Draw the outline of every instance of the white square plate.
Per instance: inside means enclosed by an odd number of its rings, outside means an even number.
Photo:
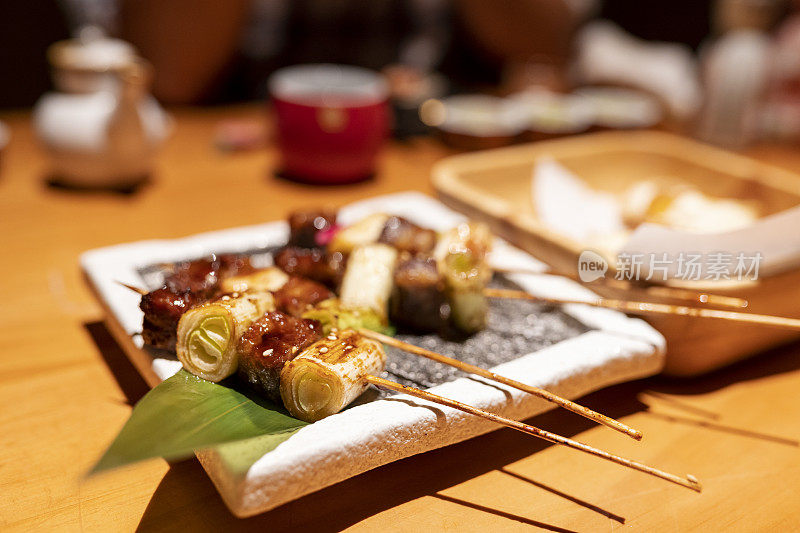
[[[468,439],[498,428],[491,423],[452,409],[412,399],[395,396],[361,404],[306,427],[266,454],[256,438],[197,452],[198,457],[233,514],[243,517],[260,513],[368,470],[396,460]],[[663,337],[642,320],[630,318],[618,312],[581,305],[566,305],[561,311],[581,323],[585,332],[494,367],[493,371],[572,399],[610,385],[655,374],[663,366],[665,345]],[[138,286],[152,285],[146,274],[148,266],[201,257],[210,253],[246,252],[280,246],[288,239],[288,226],[283,221],[195,235],[181,239],[135,242],[84,252],[80,263],[95,291],[109,313],[109,327],[151,387],[181,367],[177,360],[155,357],[142,347],[139,296],[118,284],[123,282]],[[516,419],[525,419],[553,408],[551,403],[498,384],[487,385],[478,379],[461,377],[432,387],[432,392]],[[465,218],[437,201],[420,193],[401,193],[354,203],[340,210],[340,221],[347,224],[374,212],[385,212],[405,217],[421,225],[439,230],[450,228]],[[533,294],[580,299],[594,294],[566,278],[543,275],[512,275],[509,279]],[[491,260],[497,266],[543,269],[541,262],[498,239]]]

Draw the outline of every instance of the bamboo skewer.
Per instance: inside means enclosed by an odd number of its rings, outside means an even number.
[[[541,388],[525,384],[515,380],[499,375],[488,370],[414,345],[383,334],[362,328],[357,331],[363,336],[400,349],[459,369],[463,371],[481,376],[491,380],[499,382],[539,397],[580,415],[627,435],[636,440],[642,440],[642,433],[616,420]]]
[[[361,335],[395,347],[403,350],[459,369],[474,374],[502,383],[537,396],[578,414],[625,434],[636,440],[642,440],[642,433],[616,420],[540,388],[528,385],[502,376],[485,369],[399,340],[373,331],[362,328],[358,330]],[[144,295],[146,291],[128,284],[117,282],[121,285],[139,294]]]
[[[696,478],[690,475],[684,478],[629,459],[624,458],[545,430],[517,421],[447,398],[422,390],[400,384],[372,375],[367,375],[362,379],[378,387],[391,390],[450,407],[491,421],[556,444],[560,444],[601,458],[612,462],[671,482],[696,491],[700,493],[702,487]]]
[[[148,292],[148,291],[122,282],[120,281],[116,281],[118,284],[138,294],[143,296],[149,293]]]
[[[621,457],[542,429],[476,408],[472,406],[425,391],[397,383],[372,375],[363,376],[364,381],[379,387],[407,394],[422,399],[443,405],[480,417],[556,444],[560,444],[651,475],[691,489],[700,492],[701,486],[697,479],[690,475],[685,478],[680,477],[632,460]],[[470,364],[463,363],[465,370],[496,379],[501,382],[517,383]],[[367,330],[362,335],[392,345],[396,345],[393,338],[384,336]],[[633,436],[637,435],[641,438],[640,433],[602,415],[595,413],[599,417],[619,425],[619,427],[610,426]],[[450,365],[450,358],[431,352],[422,355],[428,356],[434,353],[437,357],[430,358]],[[118,283],[139,294],[147,294],[145,290],[118,281]],[[575,404],[579,408],[578,413],[583,414],[582,409],[589,413],[594,412]],[[552,396],[547,391],[541,391],[546,394],[541,397]],[[567,403],[571,403],[552,394],[557,399]],[[520,383],[524,387],[529,387]]]
[[[603,278],[590,282],[584,282],[576,275],[559,272],[538,271],[533,269],[492,267],[493,272],[508,274],[547,275],[561,276],[586,285],[599,284],[623,290],[640,290],[653,298],[672,299],[682,300],[721,307],[740,309],[745,308],[750,304],[747,299],[704,292],[698,292],[688,289],[663,286],[640,286],[625,280],[609,279]]]
[[[737,322],[769,326],[792,330],[800,330],[800,319],[768,315],[673,305],[648,302],[599,298],[595,299],[566,299],[538,296],[520,290],[498,289],[488,288],[484,290],[484,295],[490,298],[524,299],[557,305],[570,304],[582,304],[616,310],[637,315],[670,315],[728,320]]]

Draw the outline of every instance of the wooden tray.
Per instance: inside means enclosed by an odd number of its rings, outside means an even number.
[[[641,132],[607,132],[454,156],[442,160],[433,170],[433,184],[444,202],[473,218],[487,221],[496,233],[562,272],[575,272],[578,256],[587,245],[556,234],[543,227],[535,216],[531,200],[531,179],[534,162],[546,154],[574,172],[594,188],[611,192],[621,192],[636,181],[656,177],[663,183],[688,184],[710,195],[758,201],[763,216],[776,213],[800,204],[800,175],[671,134]],[[665,372],[674,375],[695,375],[715,369],[768,348],[800,337],[800,333],[708,320],[677,317],[647,318],[667,339],[668,352]],[[752,282],[697,285],[701,290],[745,298],[750,301],[749,311],[789,316],[800,316],[800,271],[795,270]],[[624,294],[617,290],[591,286],[605,296],[634,298],[642,294],[635,290]]]

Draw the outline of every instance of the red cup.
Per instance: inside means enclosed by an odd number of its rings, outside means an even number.
[[[374,173],[377,155],[388,134],[390,124],[389,95],[388,86],[378,73],[358,67],[320,64],[294,66],[279,70],[270,77],[269,87],[277,118],[277,138],[282,158],[281,174],[290,179],[314,184],[334,184],[351,183],[369,178]]]

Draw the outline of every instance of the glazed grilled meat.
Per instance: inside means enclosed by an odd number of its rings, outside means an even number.
[[[406,255],[399,263],[395,271],[393,292],[390,301],[390,320],[399,326],[408,328],[421,332],[441,332],[447,327],[450,311],[445,295],[442,280],[437,268],[434,258],[417,258]]]
[[[252,324],[239,341],[238,346],[239,359],[238,374],[241,379],[257,391],[276,402],[280,402],[280,375],[284,364],[291,360],[303,350],[321,338],[321,328],[318,321],[295,318],[281,312],[275,311],[267,313]]]
[[[314,281],[304,278],[293,276],[285,283],[283,287],[274,293],[276,305],[278,309],[294,317],[298,317],[310,307],[324,300],[334,297],[334,294],[323,285]]]
[[[293,212],[289,215],[288,221],[290,228],[289,246],[304,248],[317,248],[324,247],[323,236],[335,227],[337,212],[330,209],[316,209],[314,210],[300,210]]]
[[[181,316],[190,308],[206,299],[203,297],[199,297],[189,291],[176,292],[165,286],[142,296],[140,307],[144,314],[142,335],[145,343],[155,347],[171,350],[175,349],[177,326]]]
[[[320,283],[330,288],[335,288],[340,282],[345,270],[345,259],[342,253],[337,252],[329,254],[319,249],[309,249],[294,247],[288,247],[281,250],[275,257],[275,264],[287,273],[291,275],[307,278]]]
[[[402,217],[392,216],[387,220],[380,236],[378,242],[390,245],[402,252],[408,252],[413,255],[430,253],[436,245],[437,237],[436,232],[430,229],[423,228]]]
[[[142,335],[145,343],[155,347],[171,350],[175,349],[177,326],[181,316],[190,308],[214,297],[220,280],[234,275],[248,273],[254,270],[247,257],[231,254],[227,254],[177,264],[166,277],[164,286],[143,296],[140,303],[140,308],[144,314]]]
[[[213,255],[209,258],[205,258],[176,264],[172,272],[165,277],[165,286],[176,293],[188,291],[196,294],[206,292],[213,292],[220,280],[231,276],[251,273],[255,270],[246,256],[231,254],[224,254],[217,256]]]

